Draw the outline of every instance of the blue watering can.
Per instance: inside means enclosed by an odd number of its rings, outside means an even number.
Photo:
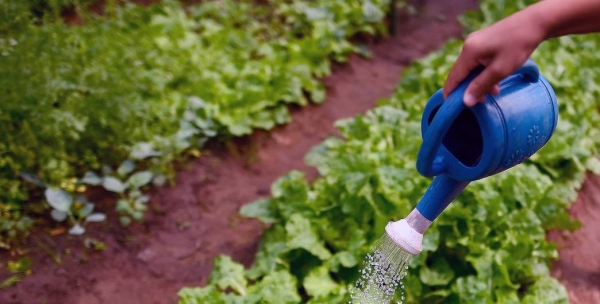
[[[389,236],[399,245],[407,251],[417,255],[421,250],[422,234],[455,197],[460,194],[470,182],[501,172],[521,163],[545,145],[555,131],[558,119],[558,108],[556,96],[549,82],[540,74],[537,65],[530,59],[523,66],[500,83],[500,94],[496,96],[486,95],[485,103],[479,103],[471,108],[464,106],[462,98],[467,86],[482,69],[477,70],[467,77],[445,101],[441,89],[430,98],[424,110],[421,125],[423,140],[417,159],[417,170],[424,176],[435,178],[413,211],[407,218],[397,222],[390,222],[386,228]]]

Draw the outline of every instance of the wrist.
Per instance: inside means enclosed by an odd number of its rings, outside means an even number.
[[[543,5],[545,3],[538,2],[527,9],[529,16],[530,20],[534,20],[537,25],[540,36],[541,34],[541,39],[540,43],[545,40],[553,38],[557,36],[556,30],[557,26],[557,21],[554,15]]]
[[[525,31],[532,44],[536,47],[546,39],[552,38],[554,25],[552,18],[548,18],[548,15],[544,14],[543,10],[531,7],[527,8],[515,14],[518,19],[516,23],[520,25],[520,31]]]

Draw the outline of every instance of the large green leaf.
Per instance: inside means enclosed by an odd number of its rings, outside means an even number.
[[[298,303],[302,300],[297,292],[297,283],[295,277],[294,277],[286,271],[277,271],[265,276],[258,284],[251,286],[249,292],[258,295],[261,299],[259,303]]]
[[[330,276],[328,268],[324,266],[316,268],[310,271],[304,280],[303,285],[306,290],[307,294],[313,297],[323,297],[340,293],[340,287]]]
[[[68,193],[61,189],[51,188],[46,188],[45,195],[46,199],[51,206],[56,210],[65,213],[69,213],[70,208],[72,203],[73,203],[73,199],[72,195]]]
[[[108,176],[103,178],[103,182],[102,184],[105,189],[109,191],[118,193],[122,193],[124,192],[126,187],[125,186],[120,180],[114,177]]]
[[[419,274],[419,277],[422,283],[432,286],[445,285],[449,283],[453,279],[455,275],[453,269],[447,261],[441,258],[439,258],[434,260],[433,264],[429,267],[422,267]]]
[[[148,184],[152,179],[154,175],[152,172],[148,171],[140,171],[142,172],[137,172],[130,176],[131,177],[127,180],[126,184],[128,184],[130,188],[135,189],[137,189]]]
[[[568,294],[564,286],[561,285],[556,279],[549,277],[544,277],[537,281],[533,286],[529,288],[523,299],[522,304],[545,303],[556,303],[558,304],[569,303],[569,299]]]
[[[293,214],[287,223],[286,222],[285,228],[287,235],[287,246],[290,248],[302,248],[323,260],[330,258],[331,254],[324,246],[317,233],[313,229],[309,220],[297,214]]]
[[[261,199],[245,205],[240,208],[240,214],[247,217],[257,218],[261,220],[262,222],[267,223],[272,223],[276,221],[276,216],[272,207],[272,200],[266,199]]]
[[[235,262],[228,256],[220,255],[213,261],[214,265],[213,270],[209,278],[209,282],[218,286],[221,290],[225,290],[228,288],[232,288],[237,293],[243,296],[247,296],[247,281],[245,277],[245,273],[244,266]]]

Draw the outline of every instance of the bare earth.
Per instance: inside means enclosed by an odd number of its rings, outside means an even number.
[[[591,304],[600,303],[600,176],[589,174],[577,200],[570,208],[570,214],[582,223],[582,228],[571,234],[567,233],[552,232],[548,234],[548,238],[556,242],[560,249],[560,260],[553,264],[552,275],[560,280],[568,290],[571,303]]]

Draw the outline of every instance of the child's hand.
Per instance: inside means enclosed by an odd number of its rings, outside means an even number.
[[[443,94],[445,98],[467,77],[472,70],[481,65],[486,67],[468,86],[463,97],[464,104],[469,107],[474,105],[479,101],[484,101],[487,93],[498,94],[500,81],[511,74],[523,64],[539,44],[546,39],[571,34],[595,32],[600,31],[600,0],[544,0],[530,6],[488,27],[470,34],[467,38],[458,59],[450,72],[443,89]]]
[[[443,91],[445,99],[472,70],[481,65],[486,67],[470,84],[465,91],[463,99],[466,106],[473,106],[479,101],[485,101],[485,94],[490,93],[495,95],[499,93],[499,82],[517,69],[524,63],[539,44],[543,41],[545,33],[541,26],[530,19],[517,13],[491,26],[472,33],[466,39],[461,52],[446,81]]]

